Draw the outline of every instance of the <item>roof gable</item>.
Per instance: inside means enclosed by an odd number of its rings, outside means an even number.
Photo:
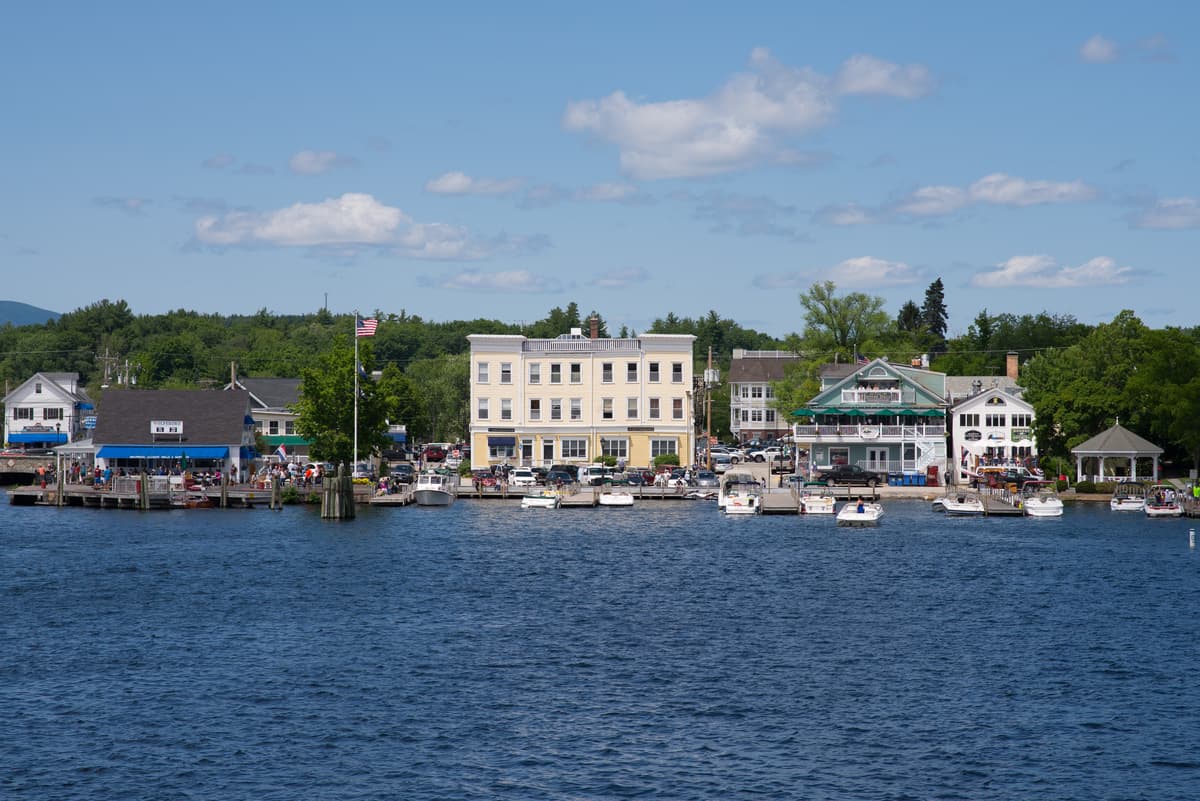
[[[979,409],[989,411],[994,409],[998,412],[1033,414],[1033,406],[1021,398],[999,387],[993,387],[976,394],[960,399],[953,405],[952,410],[956,413]]]
[[[255,378],[239,377],[236,387],[248,391],[255,408],[270,409],[288,409],[299,401],[301,378]],[[235,385],[229,384],[224,387],[225,391],[234,389]]]
[[[858,366],[842,377],[825,384],[822,390],[810,403],[815,406],[837,406],[843,403],[841,396],[842,390],[858,388],[860,379],[897,380],[902,388],[908,388],[912,390],[914,397],[913,405],[936,406],[944,405],[943,395],[933,390],[928,384],[938,385],[937,376],[941,376],[944,387],[944,374],[929,374],[929,371],[915,370],[898,366],[883,359],[876,359],[865,365]],[[839,371],[822,371],[827,381],[834,378]],[[933,380],[928,379],[928,375],[933,375]]]
[[[1132,454],[1150,456],[1163,454],[1163,449],[1116,423],[1112,427],[1071,449],[1072,454],[1087,455],[1109,454],[1124,455]]]
[[[755,357],[742,357],[731,360],[727,380],[731,383],[765,382],[782,380],[785,376],[785,368],[800,361],[799,356],[790,358],[782,357],[761,358]]]
[[[87,396],[78,385],[79,373],[52,372],[48,373],[38,372],[20,384],[3,398],[4,404],[21,403],[29,403],[33,400],[45,402],[70,403],[89,401]],[[34,392],[37,383],[42,383],[43,392],[39,394]]]

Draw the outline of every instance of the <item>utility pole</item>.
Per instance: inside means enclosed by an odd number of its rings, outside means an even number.
[[[708,351],[708,358],[707,367],[704,372],[705,401],[706,409],[705,454],[706,469],[712,470],[711,445],[711,398],[712,390],[719,382],[719,371],[713,368],[712,349],[710,344]]]

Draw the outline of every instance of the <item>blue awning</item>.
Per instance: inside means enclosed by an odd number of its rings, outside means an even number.
[[[64,443],[68,441],[67,434],[58,432],[15,432],[10,434],[8,438],[10,443]]]
[[[407,434],[404,432],[391,432],[390,436],[394,442],[398,443],[402,443],[407,441]]]
[[[94,410],[94,404],[87,402],[81,402],[77,404],[79,409],[88,410]]]
[[[178,444],[169,445],[107,445],[100,447],[96,458],[111,459],[180,459],[185,455],[189,460],[202,459],[224,459],[228,457],[229,447],[207,446],[182,446]]]
[[[496,446],[515,446],[516,440],[514,436],[488,436],[488,443],[489,447]]]

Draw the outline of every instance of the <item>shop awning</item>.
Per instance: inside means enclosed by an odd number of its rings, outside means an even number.
[[[390,432],[389,435],[395,443],[403,443],[407,441],[407,436],[406,432]]]
[[[64,443],[68,441],[67,433],[57,432],[32,432],[24,431],[10,433],[8,437],[9,442],[14,443]]]
[[[814,416],[819,413],[811,409],[805,408],[794,410],[791,414],[795,416]]]
[[[180,459],[186,456],[189,460],[206,459],[224,459],[228,457],[229,448],[224,446],[182,446],[178,444],[169,445],[103,445],[98,451],[97,458],[110,459]]]
[[[489,447],[500,446],[515,446],[516,440],[514,436],[488,436],[488,443]]]
[[[937,417],[944,417],[945,415],[944,411],[937,409],[927,409],[920,412],[920,416]]]
[[[307,439],[297,435],[264,435],[262,438],[273,450],[281,444],[287,447],[291,447],[306,446],[311,444]]]

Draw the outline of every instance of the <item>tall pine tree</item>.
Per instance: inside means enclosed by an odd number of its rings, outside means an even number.
[[[931,352],[942,353],[946,351],[947,311],[944,299],[944,286],[940,277],[927,287],[923,306],[921,310],[921,323],[928,332],[932,340]]]

